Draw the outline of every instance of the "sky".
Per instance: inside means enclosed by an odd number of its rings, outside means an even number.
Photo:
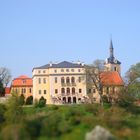
[[[70,62],[79,60],[84,63],[91,64],[94,60],[99,59],[105,60],[109,55],[109,50],[110,38],[112,37],[113,44],[115,53],[115,57],[122,62],[122,76],[130,67],[130,66],[140,62],[140,0],[0,0],[0,67],[5,67],[10,69],[13,78],[24,74],[32,77],[32,69],[35,67],[44,65],[50,62],[60,62],[65,60]]]

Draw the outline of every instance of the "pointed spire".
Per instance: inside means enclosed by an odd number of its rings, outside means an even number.
[[[112,39],[110,41],[110,58],[114,58],[114,50],[113,46]]]

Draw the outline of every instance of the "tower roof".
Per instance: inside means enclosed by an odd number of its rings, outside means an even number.
[[[117,60],[114,56],[114,51],[112,39],[110,41],[110,49],[109,47],[110,51],[110,55],[108,59],[107,57],[107,63],[115,64],[119,64],[120,66],[121,62]]]

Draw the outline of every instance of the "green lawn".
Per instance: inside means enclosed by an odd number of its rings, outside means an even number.
[[[4,105],[0,105],[0,140],[85,140],[85,134],[93,129],[95,126],[100,125],[108,130],[115,136],[117,140],[140,140],[140,108],[132,105],[126,108],[119,107],[114,105],[114,106],[107,105],[107,104],[102,107],[98,104],[78,105],[74,105],[52,106],[48,105],[42,108],[31,106],[22,106],[24,107],[18,106],[15,101],[14,104],[9,104],[9,107],[6,109]]]
[[[31,138],[41,140],[47,140],[45,139],[52,140],[84,140],[85,138],[85,134],[93,129],[96,125],[100,125],[104,127],[110,131],[117,139],[122,140],[136,140],[140,139],[140,108],[136,107],[131,107],[126,109],[115,106],[110,107],[106,105],[106,106],[102,107],[99,105],[93,104],[95,105],[78,105],[56,106],[47,106],[43,108],[25,107],[24,108],[25,118],[25,122],[26,126],[25,127],[30,134],[29,134]]]

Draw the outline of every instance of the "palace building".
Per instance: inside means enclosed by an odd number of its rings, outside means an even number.
[[[43,66],[34,68],[33,71],[33,94],[34,100],[38,100],[42,97],[44,97],[46,99],[46,103],[49,104],[61,104],[80,103],[86,96],[86,90],[85,77],[85,73],[84,64],[80,63],[72,63],[65,61],[62,62],[57,64],[55,64],[51,63]]]
[[[52,63],[39,67],[35,67],[32,72],[33,76],[33,97],[34,101],[38,100],[42,97],[45,99],[47,104],[62,104],[81,103],[86,101],[84,100],[92,100],[97,103],[100,102],[100,97],[98,91],[95,87],[95,85],[92,85],[93,89],[87,89],[86,76],[86,69],[85,65],[79,62],[77,63],[73,63],[65,61],[58,63]],[[120,89],[124,84],[120,74],[121,74],[121,62],[118,61],[114,56],[114,50],[112,40],[110,42],[110,54],[109,58],[107,58],[104,64],[104,69],[100,74],[101,82],[103,89],[103,95],[107,95],[108,97],[115,96],[116,96]]]

